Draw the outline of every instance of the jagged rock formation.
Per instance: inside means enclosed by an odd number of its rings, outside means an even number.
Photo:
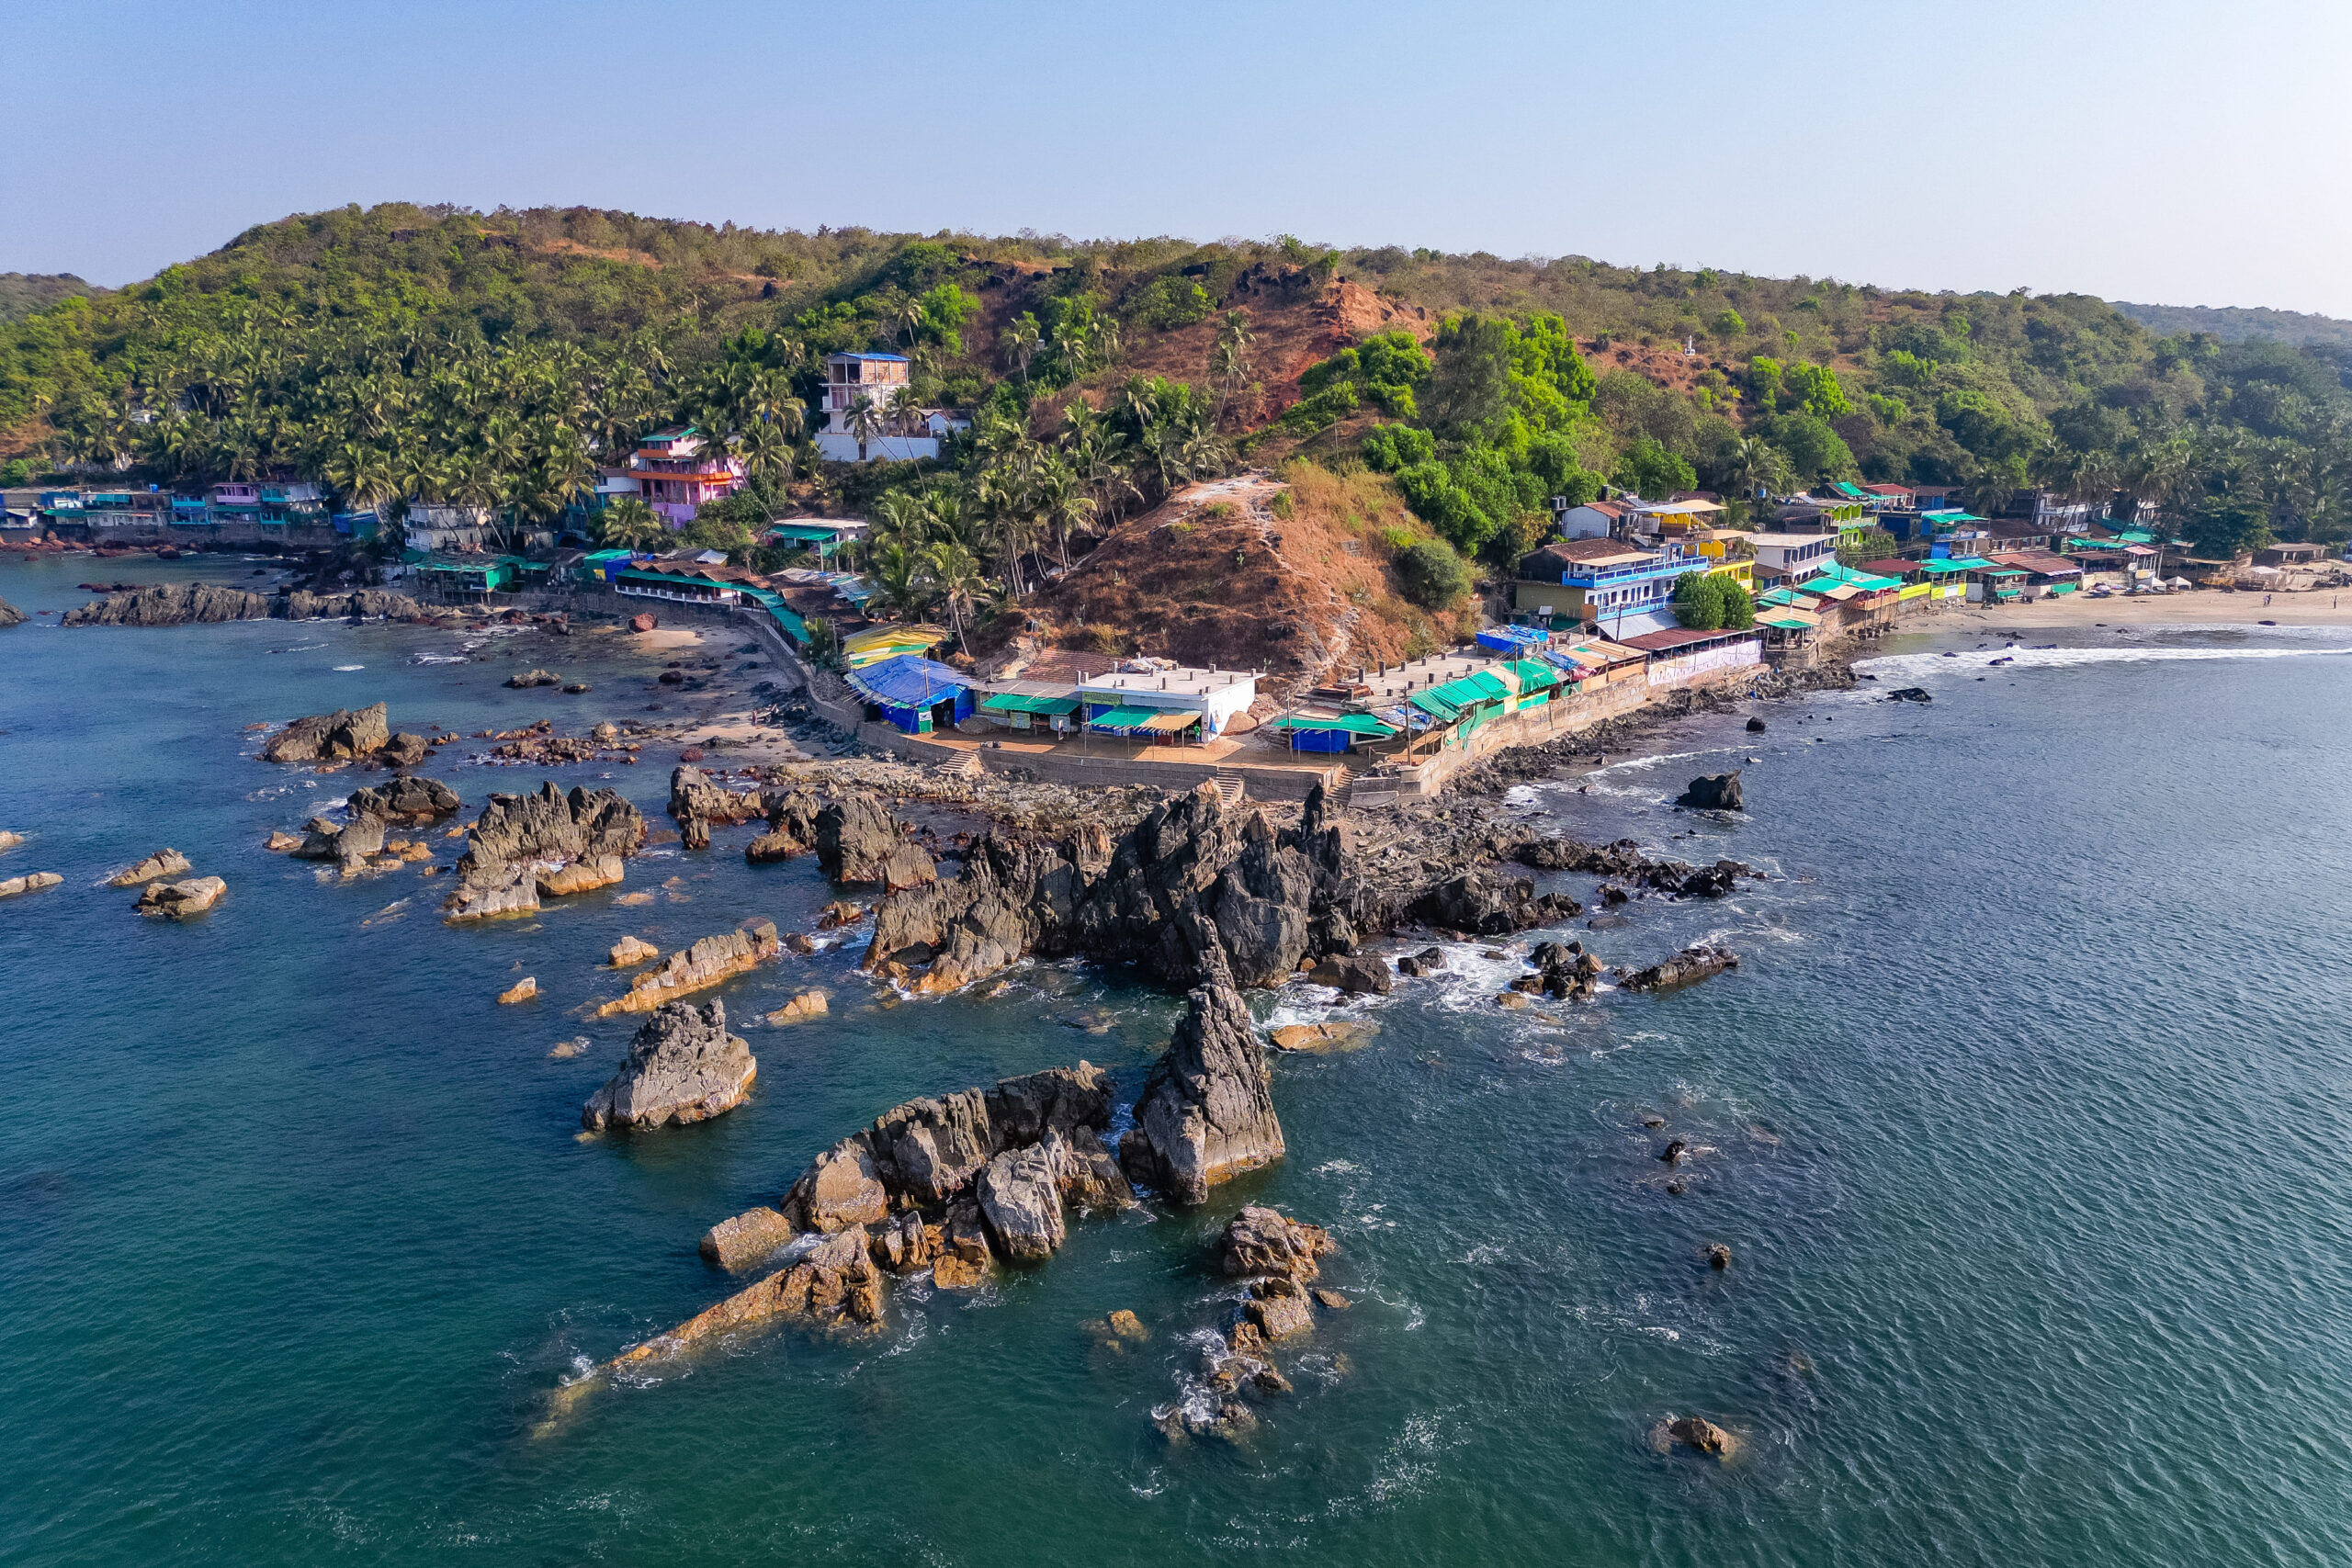
[[[61,621],[65,626],[166,626],[277,618],[293,620],[351,616],[422,618],[424,608],[406,594],[374,589],[322,594],[298,590],[275,598],[235,588],[198,582],[153,584],[132,591],[113,593],[69,611]]]
[[[761,799],[758,791],[729,791],[713,783],[701,769],[684,763],[673,770],[668,812],[680,824],[683,841],[688,850],[708,848],[710,825],[745,822],[761,814]]]
[[[1283,1156],[1286,1147],[1270,1092],[1270,1073],[1250,1014],[1230,977],[1219,975],[1187,994],[1188,1010],[1167,1050],[1147,1078],[1135,1111],[1136,1126],[1120,1140],[1120,1161],[1130,1179],[1159,1187],[1182,1203],[1200,1204],[1210,1187]]]
[[[756,1063],[745,1040],[729,1033],[723,1003],[715,1000],[700,1008],[683,1003],[665,1004],[639,1028],[617,1073],[584,1104],[581,1121],[590,1132],[618,1124],[643,1130],[671,1122],[692,1123],[720,1114],[740,1103],[756,1077]]]
[[[823,804],[815,819],[815,843],[821,871],[836,884],[881,884],[890,893],[935,882],[935,868],[927,852],[907,839],[880,799],[870,791],[855,790]]]
[[[718,1333],[779,1317],[866,1326],[879,1323],[884,1305],[883,1276],[931,1269],[936,1285],[959,1289],[979,1282],[994,1256],[1032,1261],[1054,1251],[1066,1235],[1068,1208],[1125,1206],[1134,1198],[1100,1141],[1113,1112],[1108,1073],[1082,1062],[952,1094],[908,1101],[820,1155],[775,1209],[756,1209],[719,1224],[703,1239],[703,1255],[724,1267],[750,1266],[782,1252],[784,1267],[676,1327],[630,1348],[587,1378],[556,1391],[554,1415],[581,1398],[599,1375],[678,1351]]]
[[[347,872],[354,871],[370,858],[385,852],[387,839],[385,819],[370,815],[352,815],[346,822],[339,824],[322,816],[310,818],[301,846],[292,852],[296,858],[340,862]]]
[[[450,786],[439,780],[404,775],[386,784],[367,786],[353,792],[346,802],[346,813],[353,818],[372,817],[390,821],[429,822],[457,813],[462,805],[459,797]]]
[[[1271,1207],[1245,1206],[1229,1223],[1218,1239],[1217,1249],[1223,1272],[1229,1277],[1278,1276],[1303,1282],[1319,1277],[1318,1258],[1337,1246],[1322,1227],[1292,1220]]]
[[[330,714],[297,718],[268,739],[260,753],[265,761],[288,762],[366,757],[381,750],[390,739],[385,703],[379,702],[360,710],[336,710]]]
[[[698,940],[686,949],[674,953],[659,967],[641,971],[633,977],[630,989],[620,998],[601,1004],[596,1012],[599,1018],[621,1012],[645,1012],[660,1009],[680,996],[714,986],[780,953],[781,946],[773,921],[755,919],[729,932]]]
[[[745,848],[746,860],[752,863],[767,863],[786,861],[814,851],[817,841],[817,818],[822,804],[817,795],[805,788],[767,791],[760,797],[768,829],[752,840]]]
[[[266,596],[239,589],[200,583],[160,583],[129,592],[112,593],[66,612],[61,623],[68,626],[94,625],[144,626],[164,626],[270,618],[270,601]]]
[[[535,668],[529,671],[512,675],[503,683],[510,689],[526,689],[547,686],[561,686],[561,677],[543,668]]]
[[[1354,874],[1349,824],[1328,817],[1320,787],[1310,795],[1299,828],[1276,831],[1261,809],[1228,807],[1211,784],[1162,802],[1118,840],[1091,823],[1060,846],[1041,846],[988,834],[974,846],[957,880],[896,894],[879,908],[865,966],[922,992],[953,991],[1029,955],[1058,957],[1080,953],[1135,963],[1162,983],[1190,987],[1216,972],[1242,987],[1278,984],[1306,960],[1351,951],[1362,936],[1391,924],[1394,911]]]
[[[107,880],[108,886],[118,887],[143,886],[159,880],[176,876],[192,868],[189,860],[178,851],[167,847],[137,863],[114,874]]]
[[[1686,948],[1662,963],[1636,972],[1618,971],[1620,987],[1628,991],[1652,991],[1690,984],[1738,967],[1738,957],[1728,949],[1702,943]]]
[[[183,920],[211,908],[225,893],[225,881],[216,875],[171,883],[158,882],[148,884],[136,906],[138,914]]]
[[[3,598],[0,598],[0,627],[7,627],[23,624],[27,618],[22,611]]]
[[[566,795],[548,782],[536,795],[493,795],[469,831],[468,849],[456,866],[459,884],[444,903],[445,917],[454,922],[537,911],[540,896],[563,896],[621,881],[625,858],[636,853],[645,842],[646,825],[637,807],[614,790],[575,787]]]

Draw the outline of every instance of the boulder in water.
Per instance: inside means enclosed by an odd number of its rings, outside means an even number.
[[[225,881],[216,875],[172,883],[155,882],[147,886],[136,906],[141,915],[183,920],[210,909],[225,893]]]
[[[714,1001],[700,1007],[676,1002],[662,1005],[639,1030],[619,1071],[582,1106],[582,1125],[593,1132],[616,1124],[648,1130],[670,1122],[689,1123],[720,1114],[741,1103],[756,1076],[756,1063],[746,1042],[727,1032],[724,1003]]]
[[[1218,1238],[1217,1248],[1223,1272],[1232,1277],[1277,1276],[1302,1282],[1319,1276],[1318,1258],[1337,1247],[1324,1228],[1291,1219],[1270,1207],[1250,1204],[1241,1209]]]
[[[505,687],[515,689],[526,689],[549,686],[559,686],[563,684],[560,676],[543,668],[534,669],[511,675],[504,682]]]
[[[191,862],[176,849],[165,848],[137,863],[116,873],[107,879],[109,886],[119,887],[142,886],[164,879],[175,877],[191,869]]]
[[[1170,1045],[1147,1079],[1136,1107],[1136,1125],[1120,1140],[1120,1160],[1130,1179],[1159,1187],[1182,1203],[1204,1202],[1208,1188],[1283,1157],[1286,1145],[1271,1099],[1269,1072],[1252,1020],[1229,976],[1221,973],[1188,994],[1186,1012]]]
[[[298,718],[268,739],[260,753],[263,761],[281,762],[360,758],[374,754],[390,740],[386,705],[380,702],[358,710],[339,709],[328,714]]]
[[[1690,809],[1740,811],[1745,810],[1739,771],[1736,770],[1724,773],[1702,776],[1691,780],[1686,790],[1674,803],[1678,806]]]
[[[43,890],[61,885],[63,879],[59,873],[36,872],[0,880],[0,899]]]

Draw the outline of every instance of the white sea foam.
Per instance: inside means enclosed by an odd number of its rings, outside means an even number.
[[[353,672],[364,670],[365,666],[360,664],[335,665],[332,668],[337,672]]]
[[[1939,652],[1894,655],[1857,661],[1855,669],[1886,679],[1918,681],[1966,671],[1972,677],[1993,667],[1996,660],[2007,660],[1998,667],[2010,670],[2048,669],[2145,662],[2287,659],[2352,654],[2352,647],[2205,647],[2172,645],[2137,640],[2102,647],[2043,648],[2013,647],[1960,651],[1952,658]]]

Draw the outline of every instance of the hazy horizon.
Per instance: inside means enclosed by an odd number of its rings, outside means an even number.
[[[0,271],[68,273],[113,288],[219,247],[253,224],[356,201],[592,207],[756,228],[1214,237],[1289,231],[1317,242],[1668,265],[1935,290],[2076,292],[2147,304],[2281,310],[2352,319],[2351,215],[2311,193],[2345,188],[2352,146],[2329,122],[2330,86],[2352,47],[2352,15],[2312,4],[1984,5],[1967,14],[1810,0],[1769,14],[1699,0],[1644,11],[1485,0],[1429,21],[1403,4],[1257,9],[1218,2],[1127,16],[1051,3],[986,14],[917,2],[876,20],[808,6],[726,6],[671,14],[605,3],[287,9],[246,0],[194,8],[118,1],[28,15],[16,28],[24,62],[86,60],[102,44],[110,80],[167,85],[168,111],[95,115],[81,69],[28,70],[12,91],[22,135],[1,185]]]

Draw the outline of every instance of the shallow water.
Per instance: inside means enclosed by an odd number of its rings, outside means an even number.
[[[896,1004],[854,976],[852,945],[747,976],[720,992],[738,1025],[808,983],[833,994],[825,1020],[744,1031],[762,1064],[752,1101],[707,1126],[582,1142],[576,1114],[629,1032],[576,1011],[616,985],[594,965],[625,931],[673,946],[758,913],[805,929],[829,893],[808,863],[749,868],[728,835],[711,853],[650,852],[623,884],[514,924],[447,929],[413,871],[336,886],[259,846],[354,781],[294,777],[250,760],[245,724],[383,696],[395,720],[476,728],[633,715],[650,672],[616,655],[587,698],[499,690],[509,665],[554,661],[540,637],[483,666],[413,663],[456,639],[411,628],[271,626],[0,632],[0,825],[32,835],[0,868],[64,872],[64,887],[0,906],[0,964],[16,979],[0,1029],[1,1559],[29,1563],[846,1560],[975,1564],[1189,1562],[2248,1563],[2339,1561],[2352,1546],[2352,1463],[2336,1434],[2352,1347],[2344,951],[2352,919],[2342,812],[2352,663],[2312,637],[2136,633],[2165,657],[2018,653],[1897,649],[1878,684],[1929,687],[1926,708],[1839,694],[1769,706],[1767,735],[1702,720],[1661,743],[1676,756],[1519,796],[1571,831],[1769,864],[1780,876],[1718,904],[1635,904],[1626,928],[1585,935],[1612,962],[1645,962],[1703,936],[1737,948],[1741,971],[1679,994],[1503,1016],[1487,1000],[1518,967],[1456,947],[1448,975],[1355,1010],[1382,1025],[1364,1049],[1274,1063],[1291,1157],[1208,1207],[1079,1223],[1060,1257],[966,1300],[902,1288],[878,1340],[763,1334],[586,1400],[548,1436],[533,1435],[560,1381],[725,1293],[694,1246],[711,1221],[778,1193],[812,1153],[897,1100],[1087,1056],[1136,1085],[1176,1004],[1078,966],[1025,969],[1012,997]],[[1244,1447],[1164,1444],[1148,1413],[1180,1395],[1227,1291],[1203,1268],[1206,1240],[1248,1199],[1331,1226],[1329,1280],[1359,1300],[1284,1361],[1298,1387]],[[141,922],[102,874],[169,841],[232,886],[219,911],[187,926]],[[1699,823],[1662,805],[1690,773],[1749,755],[1747,820]],[[0,567],[0,592],[28,610],[78,603],[72,581],[134,573],[89,560]],[[1704,1413],[1745,1439],[1731,1464],[1653,1451],[1657,1422]],[[1098,1348],[1079,1324],[1125,1306],[1154,1336],[1125,1355]],[[443,768],[469,805],[539,772]],[[667,755],[611,779],[651,811],[666,793]],[[1668,1135],[1701,1146],[1678,1198],[1654,1154]],[[1258,1000],[1266,1017],[1321,1016],[1304,989]],[[491,998],[526,973],[542,999],[503,1009]]]

